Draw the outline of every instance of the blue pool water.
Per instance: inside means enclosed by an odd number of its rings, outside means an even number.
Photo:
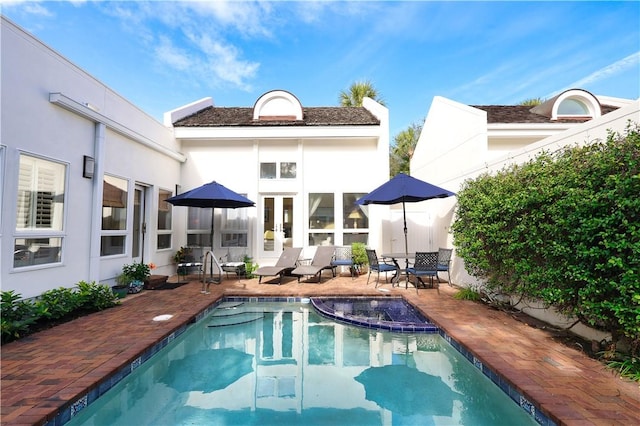
[[[194,325],[98,399],[77,413],[67,425],[413,425],[532,425],[537,423],[492,381],[437,333],[429,332],[400,333],[372,328],[358,327],[320,315],[310,303],[262,302],[258,303],[224,302],[208,316]],[[367,317],[361,301],[357,301],[356,318]],[[345,317],[345,310],[354,309],[337,301],[338,314]],[[381,314],[376,320],[395,322]]]

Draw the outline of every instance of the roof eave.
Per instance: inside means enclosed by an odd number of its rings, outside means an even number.
[[[178,127],[174,128],[175,137],[179,139],[257,139],[286,138],[293,139],[297,138],[312,139],[341,138],[377,138],[381,137],[381,127],[378,125],[351,125],[349,126],[236,126],[231,127],[227,126],[221,127]]]

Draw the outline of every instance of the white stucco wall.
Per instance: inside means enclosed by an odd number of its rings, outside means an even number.
[[[105,258],[95,257],[91,242],[100,232],[100,220],[92,219],[93,206],[102,200],[94,199],[96,186],[102,187],[101,171],[128,179],[132,190],[135,182],[148,185],[147,210],[148,227],[145,261],[169,265],[170,253],[156,252],[157,188],[173,189],[179,181],[180,162],[172,132],[100,82],[3,17],[1,27],[1,105],[0,142],[4,158],[0,175],[2,186],[0,284],[3,290],[14,290],[26,297],[36,296],[46,290],[62,286],[71,287],[81,280],[104,282],[109,280],[119,272],[122,264],[131,262],[130,242],[126,255]],[[15,237],[18,160],[21,152],[67,165],[67,182],[65,194],[62,259],[60,263],[13,268],[13,255]],[[96,158],[96,176],[92,179],[82,178],[83,155]],[[109,122],[104,133],[104,156],[96,148],[96,121]],[[68,107],[50,102],[50,93],[62,93]],[[133,204],[132,191],[130,191],[129,206]],[[167,156],[166,152],[174,152],[174,157]]]

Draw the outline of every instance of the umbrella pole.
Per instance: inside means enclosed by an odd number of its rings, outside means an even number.
[[[406,216],[405,203],[403,199],[403,213],[404,229],[405,249],[405,261],[406,263],[405,266],[407,270],[409,265],[408,256],[408,248],[407,229]]]
[[[210,241],[211,246],[211,250],[213,254],[214,244],[214,224],[215,208],[212,207],[211,229],[211,234],[210,232],[211,239],[211,243]]]

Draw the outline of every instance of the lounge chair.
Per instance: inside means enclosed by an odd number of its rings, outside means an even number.
[[[352,279],[355,278],[355,271],[353,258],[352,253],[352,246],[344,246],[342,247],[335,247],[335,253],[334,258],[331,263],[335,268],[340,267],[348,267],[351,275]]]
[[[291,272],[294,275],[298,275],[298,281],[299,283],[302,276],[318,276],[318,282],[320,282],[322,277],[322,271],[327,269],[331,270],[333,276],[335,276],[335,266],[332,265],[332,261],[334,256],[335,246],[318,246],[312,261],[309,265],[300,265]]]
[[[421,279],[424,277],[429,277],[430,281],[430,286],[434,288],[434,277],[437,283],[438,263],[438,252],[416,252],[414,265],[406,270],[408,276],[412,275],[416,277],[416,284],[415,282],[416,291],[419,287],[419,283],[426,288],[426,283]]]
[[[371,249],[366,249],[369,265],[369,273],[367,279],[367,283],[368,285],[372,271],[377,271],[376,288],[378,287],[379,281],[379,277],[381,272],[386,274],[389,272],[394,272],[394,278],[399,276],[400,271],[397,265],[385,262],[384,260],[379,259],[375,250]]]
[[[437,268],[438,272],[447,272],[448,278],[448,285],[451,286],[450,271],[450,265],[452,253],[452,249],[439,248],[438,255],[438,264]],[[438,279],[439,281],[439,276]]]
[[[285,247],[278,260],[274,266],[264,266],[257,269],[253,274],[259,276],[259,282],[260,284],[263,276],[279,276],[278,284],[280,284],[284,275],[291,272],[295,268],[296,268],[299,257],[302,251],[302,248],[296,247]]]

